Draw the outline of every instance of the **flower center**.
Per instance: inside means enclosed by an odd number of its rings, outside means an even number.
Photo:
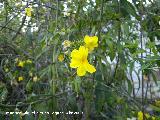
[[[82,63],[85,63],[86,59],[83,55],[82,59]]]

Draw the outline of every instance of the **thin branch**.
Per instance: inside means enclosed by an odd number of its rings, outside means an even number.
[[[22,28],[24,25],[26,18],[26,16],[24,16],[22,22],[22,23],[15,35],[14,37],[13,35],[12,41],[14,41],[20,32]]]
[[[0,25],[1,28],[5,28],[14,32],[18,32],[17,31],[13,29],[6,26],[2,26]],[[17,33],[22,35],[22,33],[21,32]]]

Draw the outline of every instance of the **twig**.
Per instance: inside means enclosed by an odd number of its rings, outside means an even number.
[[[18,35],[22,28],[25,22],[26,18],[26,16],[24,16],[22,20],[22,23],[15,35],[14,37],[13,35],[12,41],[14,41]]]

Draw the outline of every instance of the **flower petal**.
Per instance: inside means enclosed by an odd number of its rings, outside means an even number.
[[[85,65],[86,72],[87,71],[90,73],[92,73],[96,71],[95,67],[92,65],[90,65],[89,63]]]
[[[79,51],[75,49],[71,52],[71,57],[73,58],[77,58],[77,57],[79,53]]]
[[[84,38],[84,42],[87,44],[90,43],[90,38],[87,34]]]
[[[77,68],[77,75],[80,76],[84,76],[86,73],[86,71],[84,67],[81,66]]]
[[[76,56],[80,56],[78,57],[83,58],[87,59],[88,55],[88,48],[83,47],[85,46],[80,46],[79,51],[79,55]]]
[[[98,37],[97,36],[93,36],[92,39],[93,43],[96,44],[97,44],[98,41]]]
[[[70,67],[72,68],[76,68],[80,66],[80,61],[79,61],[75,59],[71,59]]]

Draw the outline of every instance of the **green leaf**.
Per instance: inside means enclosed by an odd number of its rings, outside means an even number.
[[[26,86],[26,90],[29,92],[31,92],[32,91],[33,83],[31,80],[29,80]]]
[[[155,111],[160,112],[160,108],[156,106],[150,104],[149,107],[153,109]]]
[[[121,4],[121,5],[127,12],[135,17],[137,17],[137,14],[135,8],[131,3],[126,0],[120,0]]]
[[[28,113],[30,114],[25,114],[24,119],[27,120],[34,120],[35,118],[34,117],[34,113],[33,115],[32,111],[33,113],[32,108],[30,104],[27,109],[24,113]]]

